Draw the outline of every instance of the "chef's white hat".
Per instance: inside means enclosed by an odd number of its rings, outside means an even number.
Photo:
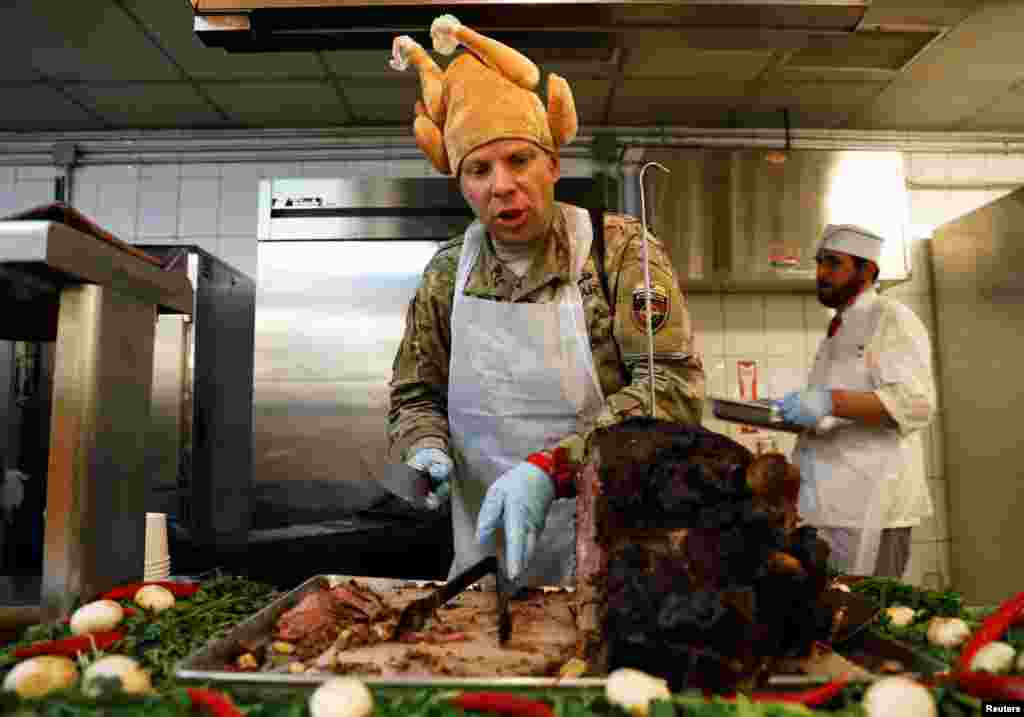
[[[884,239],[880,236],[860,226],[849,224],[830,225],[825,226],[818,249],[827,249],[845,253],[872,261],[878,264],[881,256]]]

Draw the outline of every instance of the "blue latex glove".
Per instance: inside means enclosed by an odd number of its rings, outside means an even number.
[[[814,427],[823,417],[830,415],[833,409],[831,391],[816,387],[809,387],[803,391],[793,392],[785,395],[779,406],[783,419],[787,422],[804,426]]]
[[[507,573],[510,580],[516,580],[531,558],[555,493],[554,484],[546,472],[529,462],[522,462],[498,478],[488,489],[480,511],[477,523],[477,541],[482,545],[488,544],[502,521],[505,529]]]
[[[430,475],[432,487],[431,492],[427,497],[428,506],[435,509],[440,506],[449,495],[450,491],[450,478],[453,467],[452,459],[442,450],[437,448],[420,448],[405,464],[419,471],[425,472]]]

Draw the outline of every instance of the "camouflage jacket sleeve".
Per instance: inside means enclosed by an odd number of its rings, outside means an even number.
[[[405,332],[394,360],[390,391],[390,405],[388,419],[389,452],[392,460],[403,461],[408,459],[411,447],[436,447],[449,452],[449,427],[447,415],[447,405],[450,350],[450,320],[456,270],[462,243],[462,238],[446,243],[425,268],[421,283],[407,310]]]
[[[559,445],[566,449],[570,465],[578,465],[584,458],[588,441],[594,430],[610,426],[632,417],[650,416],[651,395],[649,377],[644,288],[644,272],[641,222],[630,217],[608,214],[605,220],[606,266],[609,288],[614,298],[612,333],[620,358],[621,378],[614,380],[606,375],[601,375],[605,396],[605,405],[594,423],[579,433],[566,437]],[[649,245],[652,321],[654,332],[654,398],[656,419],[700,424],[705,396],[705,376],[700,358],[694,351],[693,331],[689,311],[670,260],[662,243],[653,237]],[[560,494],[572,493],[570,488],[559,485]]]

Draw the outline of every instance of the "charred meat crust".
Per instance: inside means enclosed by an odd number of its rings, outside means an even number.
[[[731,686],[758,678],[775,658],[807,652],[814,640],[827,637],[832,613],[815,599],[825,589],[827,548],[812,527],[800,526],[796,508],[800,473],[781,455],[754,457],[746,448],[727,437],[699,427],[638,418],[600,431],[592,439],[588,460],[577,479],[577,653],[597,672],[628,666],[665,676],[674,688]]]

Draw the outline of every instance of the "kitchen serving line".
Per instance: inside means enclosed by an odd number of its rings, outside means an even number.
[[[622,715],[627,705],[619,691],[624,673],[595,677],[524,676],[502,670],[538,666],[561,651],[571,655],[574,637],[569,606],[573,591],[563,588],[533,591],[513,607],[516,629],[507,648],[498,646],[494,594],[478,585],[459,595],[438,617],[439,622],[468,624],[477,609],[477,636],[447,644],[387,642],[352,650],[330,670],[287,673],[287,658],[264,670],[242,671],[225,663],[238,654],[239,644],[267,643],[279,618],[318,590],[356,587],[390,597],[399,608],[437,589],[438,583],[381,580],[346,576],[316,576],[285,596],[241,579],[217,576],[206,580],[162,583],[175,600],[159,608],[142,593],[156,589],[135,584],[103,594],[122,606],[125,615],[111,633],[96,633],[92,638],[104,651],[78,645],[85,638],[32,639],[69,633],[68,621],[31,627],[23,639],[0,648],[0,670],[5,674],[5,691],[0,692],[0,709],[69,710],[83,717],[94,717],[115,703],[130,716],[132,704],[142,712],[159,707],[168,714],[187,714],[190,704],[204,712],[226,717],[244,712],[268,715],[305,712],[307,700],[329,681],[337,689],[337,673],[346,674],[344,685],[366,689],[371,714],[389,715],[433,705],[431,714],[448,715],[439,704],[446,701],[469,710],[486,705],[543,705],[547,714]],[[997,609],[964,609],[957,594],[926,591],[888,579],[840,579],[857,598],[845,603],[846,589],[835,588],[836,604],[871,618],[867,624],[851,625],[835,642],[836,652],[804,661],[803,668],[847,669],[845,674],[803,673],[774,674],[767,685],[750,691],[741,706],[734,692],[713,696],[692,690],[671,694],[662,687],[656,692],[666,714],[702,714],[702,707],[714,708],[714,714],[762,715],[761,704],[798,703],[815,708],[813,714],[843,713],[890,714],[875,704],[884,688],[911,685],[946,714],[981,714],[979,696],[994,699],[1014,694],[1023,678],[982,672],[978,656],[1003,639],[1011,650],[1022,641],[1012,625],[1020,618],[1023,593]],[[12,668],[38,655],[69,655],[72,645],[82,667],[100,662],[102,655],[137,654],[151,675],[154,691],[117,695],[83,692],[77,684],[25,701],[9,690]],[[913,624],[897,626],[888,616],[910,605],[918,627],[937,619],[963,619],[971,628],[958,645],[934,648],[931,654],[916,640]],[[388,667],[386,649],[414,651],[451,666],[449,674],[387,674],[385,668],[368,675],[353,674],[353,663]],[[182,640],[171,626],[192,625],[194,651],[171,672],[153,668],[161,648],[153,642]],[[904,654],[911,679],[860,669],[839,653],[853,655],[882,642],[899,649],[875,656],[875,663],[894,671],[893,655]],[[208,711],[210,701],[230,707],[233,712]],[[224,619],[213,635],[202,623]],[[652,704],[643,698],[644,709],[632,714],[647,714]],[[770,714],[789,714],[786,707],[776,706]],[[197,690],[186,686],[197,682],[208,686]],[[874,602],[877,596],[892,600],[889,604]],[[99,638],[116,632],[117,639]],[[280,657],[290,657],[267,646]]]

